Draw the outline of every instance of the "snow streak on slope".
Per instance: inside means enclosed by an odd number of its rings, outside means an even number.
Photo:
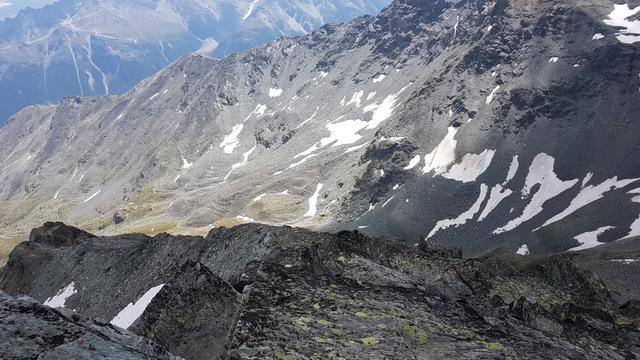
[[[436,225],[431,231],[427,237],[428,239],[435,235],[438,231],[446,229],[452,226],[456,226],[457,227],[463,225],[468,221],[472,219],[478,213],[483,202],[486,197],[488,188],[486,184],[481,184],[481,187],[479,196],[475,203],[470,208],[455,219],[448,219],[439,221]]]
[[[134,303],[129,303],[110,323],[123,329],[127,329],[140,317],[156,295],[161,291],[165,284],[161,284],[148,290],[143,296]]]
[[[47,299],[43,304],[50,307],[55,308],[64,308],[65,304],[69,297],[70,297],[78,292],[75,288],[75,282],[71,282],[69,285],[59,291],[56,295],[52,297]]]
[[[321,184],[318,184],[314,193],[308,200],[309,208],[307,212],[308,213],[305,213],[304,217],[314,217],[317,213],[318,209],[317,211],[318,200],[320,193],[324,185],[325,184],[319,183]]]
[[[535,186],[539,185],[537,192],[532,196],[530,201],[519,217],[510,221],[504,226],[495,230],[493,234],[500,234],[514,229],[534,217],[542,211],[544,203],[574,186],[579,181],[577,179],[566,181],[560,180],[554,172],[554,167],[555,159],[544,152],[535,157],[530,167],[526,180],[525,187],[522,192],[523,197],[529,197],[531,191]]]

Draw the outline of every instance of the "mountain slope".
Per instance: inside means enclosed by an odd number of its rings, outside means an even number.
[[[30,240],[16,248],[7,267],[0,271],[0,288],[11,294],[27,293],[51,307],[73,309],[75,318],[85,316],[110,320],[112,333],[121,328],[154,341],[173,354],[186,359],[283,359],[294,358],[441,359],[445,358],[474,359],[482,358],[503,359],[551,358],[564,359],[625,359],[639,356],[638,301],[631,301],[621,306],[613,302],[606,287],[594,274],[578,269],[566,255],[513,262],[493,257],[466,260],[444,251],[422,251],[410,245],[369,238],[355,232],[325,234],[299,229],[252,224],[210,231],[206,238],[162,235],[151,238],[140,235],[97,237],[63,225],[50,223],[33,231]],[[8,350],[25,348],[32,341],[29,337]],[[5,316],[0,316],[0,329],[5,328]],[[5,302],[0,292],[0,313]],[[40,313],[58,313],[52,310],[39,309]],[[64,346],[73,349],[77,342]],[[5,342],[16,337],[10,333]]]
[[[16,112],[27,105],[59,101],[63,96],[118,94],[128,91],[137,83],[184,55],[192,52],[207,53],[217,57],[258,46],[279,37],[305,34],[328,22],[346,22],[357,16],[377,13],[389,0],[301,0],[297,1],[209,0],[165,0],[159,1],[137,0],[120,1],[74,0],[61,0],[42,9],[21,11],[16,18],[0,21],[0,95],[3,99],[0,109],[0,125]]]
[[[59,106],[27,108],[0,131],[0,217],[5,237],[13,237],[48,219],[61,219],[104,233],[135,231],[154,233],[163,231],[206,232],[212,227],[250,221],[328,229],[354,229],[419,242],[423,240],[465,248],[465,254],[480,254],[497,247],[514,256],[583,248],[639,234],[640,186],[639,132],[640,44],[632,33],[639,4],[617,5],[607,0],[593,2],[507,1],[425,2],[398,0],[376,17],[360,18],[345,26],[328,25],[305,37],[279,40],[268,46],[217,61],[194,55],[182,59],[121,97],[68,98]]]

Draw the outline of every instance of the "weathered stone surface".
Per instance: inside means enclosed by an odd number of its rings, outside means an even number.
[[[153,286],[165,284],[129,330],[160,344],[173,354],[188,359],[318,359],[337,358],[397,359],[486,358],[622,359],[640,356],[640,323],[636,304],[632,301],[621,307],[599,277],[574,265],[574,256],[562,255],[514,260],[492,256],[476,259],[462,259],[456,251],[412,247],[399,242],[369,238],[357,232],[315,233],[304,229],[250,224],[228,229],[213,229],[206,238],[159,235],[152,238],[132,235],[90,238],[67,248],[35,247],[28,243],[18,246],[0,277],[0,288],[14,294],[25,293],[44,301],[73,281],[78,292],[67,298],[65,306],[90,317],[111,319],[129,303],[134,303]],[[6,282],[16,272],[29,275],[19,288]],[[37,265],[30,262],[32,253],[40,258]]]
[[[0,291],[0,358],[5,360],[40,359],[60,360],[65,359],[139,359],[179,360],[156,343],[101,321],[86,319],[73,312],[53,309],[42,305],[35,300],[27,297],[12,297]]]

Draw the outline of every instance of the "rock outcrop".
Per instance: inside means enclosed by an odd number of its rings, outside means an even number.
[[[186,359],[257,359],[338,358],[399,359],[484,358],[626,359],[640,356],[640,320],[635,301],[621,306],[612,300],[609,290],[599,277],[576,266],[571,256],[562,255],[524,260],[509,260],[491,256],[478,259],[462,259],[456,251],[421,249],[398,242],[373,239],[356,232],[316,233],[302,229],[251,224],[228,229],[213,229],[206,238],[162,235],[151,237],[128,235],[109,237],[91,237],[67,247],[50,242],[21,243],[0,275],[0,288],[14,295],[25,294],[51,304],[54,296],[57,304],[88,317],[122,320],[126,308],[139,310],[129,319],[129,330],[161,345],[171,353]],[[19,285],[9,283],[16,272],[27,275]],[[60,225],[47,224],[39,233]],[[160,289],[150,295],[150,289]]]
[[[7,360],[38,359],[135,359],[181,360],[167,352],[158,344],[102,321],[83,318],[74,312],[45,306],[28,297],[12,297],[0,291],[0,358]]]

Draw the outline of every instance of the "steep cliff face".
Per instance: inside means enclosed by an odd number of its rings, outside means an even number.
[[[0,274],[0,289],[11,294],[28,294],[51,307],[73,309],[69,316],[103,318],[92,327],[113,325],[108,331],[131,337],[123,328],[158,344],[174,355],[189,359],[339,358],[401,359],[482,358],[557,358],[561,359],[632,358],[640,355],[639,309],[636,300],[620,306],[612,301],[608,289],[598,277],[575,266],[569,255],[513,261],[492,257],[464,260],[457,253],[432,249],[423,250],[401,243],[372,239],[351,231],[332,235],[291,228],[249,224],[226,230],[212,230],[207,237],[139,236],[92,237],[62,224],[48,224],[32,232],[33,240],[20,245]],[[0,300],[0,311],[10,311],[13,319],[29,319],[27,307],[6,308],[16,300]],[[0,315],[0,332],[10,319]],[[59,314],[40,306],[38,313]],[[23,349],[30,340],[10,348]],[[101,346],[88,339],[85,346]],[[78,341],[63,347],[74,349]],[[11,342],[13,335],[1,339]]]
[[[634,35],[640,3],[530,1],[404,1],[396,1],[376,17],[360,18],[342,26],[328,25],[305,37],[279,40],[259,49],[215,61],[197,55],[184,58],[120,97],[71,98],[56,106],[28,108],[0,130],[0,219],[5,237],[13,237],[46,220],[65,220],[102,233],[141,231],[205,232],[214,226],[253,221],[327,229],[353,229],[407,240],[461,246],[469,256],[500,248],[512,256],[585,248],[640,234],[640,165],[638,156],[640,66],[638,37]]]
[[[59,101],[64,96],[88,96],[125,93],[141,80],[150,76],[177,59],[192,52],[210,54],[218,59],[234,52],[246,50],[283,36],[304,35],[327,23],[341,23],[362,15],[374,15],[391,1],[387,0],[355,1],[347,0],[300,0],[296,1],[230,0],[165,0],[159,1],[137,0],[120,1],[72,0],[61,0],[41,9],[21,11],[15,18],[0,21],[0,90],[3,100],[0,106],[0,125],[24,106]]]

